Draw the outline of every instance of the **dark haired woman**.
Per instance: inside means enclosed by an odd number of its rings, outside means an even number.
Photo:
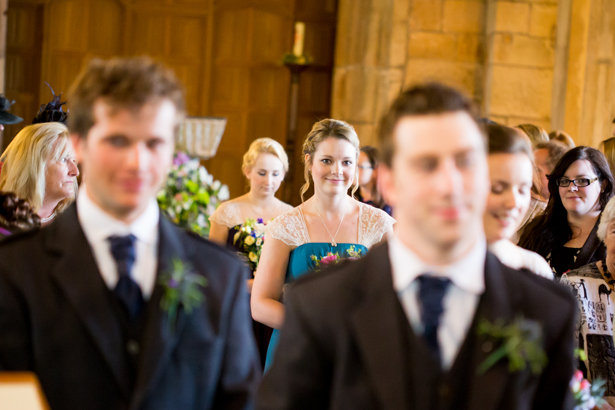
[[[486,237],[490,251],[496,255],[502,263],[515,269],[525,268],[532,272],[553,280],[553,274],[545,259],[536,253],[522,248],[512,243],[510,239],[515,233],[530,205],[533,174],[533,154],[530,143],[515,130],[505,126],[489,124],[485,128],[487,133],[489,154],[488,159],[491,187],[483,220]]]
[[[603,259],[606,249],[596,234],[602,210],[613,195],[613,177],[605,157],[601,152],[593,148],[581,146],[568,151],[561,159],[548,177],[550,197],[545,213],[535,218],[525,229],[518,245],[541,254],[547,261],[558,279],[568,271]]]
[[[360,149],[358,161],[358,182],[359,188],[356,193],[355,196],[359,201],[375,207],[382,210],[391,216],[392,212],[391,207],[385,203],[378,189],[377,183],[378,161],[378,152],[376,148],[369,146],[365,146]]]
[[[18,198],[15,194],[7,192],[0,192],[0,239],[13,233],[28,230],[41,225],[40,217],[35,213],[30,205],[25,200]]]

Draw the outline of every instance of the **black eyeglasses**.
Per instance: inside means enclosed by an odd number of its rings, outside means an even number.
[[[569,187],[571,182],[572,183],[577,187],[586,187],[600,178],[596,177],[591,179],[587,178],[583,178],[573,179],[572,180],[565,178],[560,178],[556,180],[557,185],[560,187]]]

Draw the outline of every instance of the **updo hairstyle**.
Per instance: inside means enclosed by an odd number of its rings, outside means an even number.
[[[315,123],[311,130],[308,134],[304,142],[302,151],[304,164],[304,176],[306,183],[301,187],[300,194],[303,203],[304,201],[304,195],[310,187],[310,166],[313,160],[313,156],[319,144],[328,138],[335,138],[347,141],[356,149],[355,162],[358,158],[360,150],[360,141],[353,127],[349,124],[343,121],[334,119],[325,119]],[[358,188],[358,173],[355,172],[355,176],[352,189],[353,196]],[[306,160],[306,155],[310,158]]]
[[[284,172],[288,172],[289,166],[288,157],[286,152],[280,143],[270,138],[259,138],[252,142],[248,150],[243,157],[242,170],[244,174],[251,170],[254,165],[259,154],[266,153],[276,156],[282,163]]]

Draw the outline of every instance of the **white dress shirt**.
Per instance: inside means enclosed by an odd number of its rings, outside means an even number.
[[[433,266],[426,263],[407,247],[394,235],[390,235],[388,243],[393,279],[393,285],[415,334],[423,335],[423,327],[420,315],[420,305],[418,297],[418,282],[414,280],[422,274],[430,273],[436,276],[445,277],[451,280],[443,300],[444,311],[440,319],[438,334],[443,369],[449,369],[452,365],[465,338],[474,317],[479,299],[485,288],[484,271],[487,245],[484,237],[480,238],[477,243],[466,256],[452,264],[440,266]]]
[[[150,298],[155,282],[157,265],[159,210],[156,200],[152,199],[142,214],[131,224],[127,224],[112,217],[95,204],[87,194],[86,189],[81,188],[77,200],[77,211],[80,224],[92,250],[99,270],[102,277],[110,290],[114,289],[118,281],[117,265],[111,253],[108,238],[113,235],[124,236],[131,234],[136,237],[136,259],[132,268],[131,277],[139,286],[145,300]]]

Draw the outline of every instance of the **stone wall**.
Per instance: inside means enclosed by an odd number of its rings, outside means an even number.
[[[346,120],[355,125],[363,144],[374,144],[378,119],[399,90],[418,82],[436,80],[455,86],[470,95],[481,108],[483,115],[507,125],[532,123],[548,129],[566,129],[579,144],[595,145],[608,136],[609,123],[615,113],[615,70],[613,63],[615,52],[615,2],[610,0],[341,0],[339,5],[336,56],[332,97],[332,116]]]

